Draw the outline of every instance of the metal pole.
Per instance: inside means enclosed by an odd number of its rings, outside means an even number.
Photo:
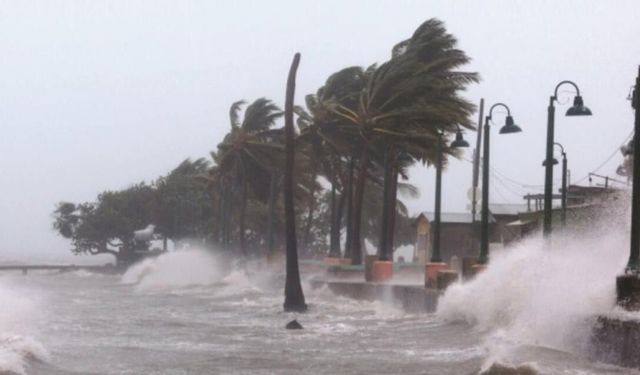
[[[440,251],[440,235],[441,213],[441,184],[442,162],[443,155],[442,146],[442,134],[438,133],[437,157],[436,168],[436,176],[435,199],[435,207],[433,227],[433,248],[431,260],[431,263],[442,262]]]
[[[472,222],[475,223],[476,221],[477,195],[477,191],[479,176],[479,165],[480,153],[482,137],[482,123],[484,107],[484,99],[480,99],[479,111],[478,128],[476,144],[473,163],[472,184]]]
[[[490,129],[489,122],[490,116],[485,117],[484,133],[483,156],[482,179],[482,199],[481,222],[481,240],[480,255],[478,261],[479,264],[485,264],[488,262],[489,252],[489,230],[488,226],[489,216],[489,157],[490,153],[489,144],[490,139],[489,135]]]
[[[553,157],[554,135],[554,119],[555,111],[554,102],[556,98],[555,96],[551,96],[548,108],[547,139],[546,147],[545,170],[544,202],[544,213],[543,234],[545,237],[549,237],[552,231],[552,196],[553,174],[553,165],[552,161]]]
[[[562,205],[561,218],[562,228],[566,227],[566,220],[567,198],[567,160],[566,153],[563,152],[562,155],[563,159],[562,164],[563,162],[562,169],[562,194],[561,203]]]
[[[640,145],[636,142],[640,133],[640,93],[637,92],[640,87],[640,66],[639,68],[635,88],[633,92],[633,98],[632,105],[635,110],[634,135],[633,159],[633,175],[632,198],[631,232],[630,239],[630,255],[627,266],[626,272],[637,274],[639,270],[640,250],[639,252],[640,228]]]

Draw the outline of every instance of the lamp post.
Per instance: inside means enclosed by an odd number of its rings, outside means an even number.
[[[442,133],[438,133],[438,139],[436,169],[435,205],[433,227],[433,235],[432,254],[430,262],[435,263],[442,262],[440,251],[441,204],[442,162],[443,156],[442,143]],[[469,143],[463,138],[463,134],[459,128],[456,133],[456,137],[449,147],[454,148],[464,148],[469,147]]]
[[[490,127],[489,122],[492,118],[492,112],[497,107],[504,107],[507,111],[507,115],[505,120],[505,124],[500,130],[499,134],[508,134],[522,132],[521,128],[515,124],[508,106],[502,103],[495,103],[490,109],[487,116],[485,117],[483,149],[482,184],[482,198],[481,221],[481,239],[480,254],[478,260],[479,265],[484,265],[488,262],[489,252],[489,230],[488,226],[489,218],[489,166],[490,144]]]
[[[556,87],[554,93],[550,98],[548,109],[547,133],[545,165],[545,179],[544,202],[544,216],[543,233],[546,238],[551,234],[552,228],[552,192],[553,170],[552,160],[553,158],[554,134],[555,108],[554,104],[557,100],[558,93],[558,89],[562,86],[566,84],[572,85],[576,91],[573,104],[566,112],[566,116],[587,116],[592,114],[590,109],[585,107],[578,86],[572,81],[565,80],[560,82]]]
[[[640,253],[639,249],[640,243],[640,148],[636,143],[637,138],[640,133],[640,94],[638,90],[640,87],[640,66],[632,98],[632,106],[635,110],[634,134],[633,143],[633,166],[632,206],[631,229],[630,254],[629,260],[626,268],[627,272],[637,274],[640,270]]]
[[[426,265],[425,272],[425,285],[428,287],[433,287],[437,279],[437,272],[446,268],[447,264],[442,262],[440,251],[441,206],[441,192],[443,148],[442,132],[438,132],[438,137],[436,167],[435,207],[434,211],[432,253],[430,260]],[[458,128],[455,139],[451,144],[449,148],[464,148],[469,147],[469,143],[464,139],[461,130]]]
[[[563,228],[566,227],[566,220],[567,198],[567,179],[568,175],[567,168],[567,156],[563,146],[559,142],[554,142],[554,146],[559,146],[561,150],[562,160],[562,178],[561,201],[561,209],[562,207],[561,216],[561,223]],[[553,165],[557,165],[558,163],[557,159],[553,158],[552,163]],[[546,166],[546,160],[542,161],[542,166]]]

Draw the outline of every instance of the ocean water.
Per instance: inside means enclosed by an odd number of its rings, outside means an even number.
[[[615,310],[612,292],[616,273],[625,265],[625,251],[612,251],[617,247],[624,248],[621,236],[600,234],[589,239],[588,249],[564,238],[554,239],[555,253],[540,241],[531,239],[506,252],[494,255],[490,268],[473,282],[455,285],[446,292],[436,314],[407,314],[379,302],[357,301],[333,295],[330,291],[303,285],[310,309],[306,315],[282,312],[284,279],[281,270],[255,264],[235,265],[202,251],[174,252],[140,263],[121,276],[93,274],[82,271],[68,273],[32,272],[27,275],[7,273],[0,275],[0,374],[407,374],[477,374],[497,363],[511,368],[523,366],[537,374],[636,374],[640,372],[591,361],[584,355],[592,317]],[[295,318],[306,328],[298,331],[284,330],[285,324]],[[600,260],[603,251],[610,255],[607,261]]]

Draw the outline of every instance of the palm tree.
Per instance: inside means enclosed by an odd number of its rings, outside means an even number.
[[[307,307],[301,284],[298,261],[295,223],[294,200],[294,186],[293,177],[295,160],[294,137],[293,110],[296,74],[300,59],[300,54],[296,52],[291,66],[287,82],[285,108],[285,149],[284,192],[286,232],[286,270],[285,293],[284,310],[303,312],[307,310]]]
[[[231,130],[219,145],[217,153],[212,154],[217,165],[220,182],[223,186],[225,194],[225,203],[232,200],[239,201],[240,205],[238,221],[238,233],[241,253],[246,255],[246,219],[247,202],[250,195],[263,202],[268,201],[268,194],[263,187],[269,185],[272,172],[280,163],[283,147],[281,143],[274,141],[282,136],[282,129],[271,129],[278,118],[282,116],[280,109],[267,98],[259,98],[245,108],[243,119],[240,123],[240,111],[245,102],[239,101],[232,104],[230,111]],[[229,225],[229,218],[224,216],[225,225]],[[227,209],[224,213],[229,214],[231,209]]]
[[[432,19],[422,24],[410,38],[397,44],[392,51],[392,58],[379,66],[373,65],[363,72],[365,83],[357,104],[354,108],[339,102],[333,107],[336,114],[356,125],[345,129],[359,134],[362,140],[359,159],[359,165],[354,197],[352,239],[353,264],[361,262],[362,245],[360,237],[362,204],[368,171],[376,157],[380,165],[380,150],[390,149],[384,155],[385,165],[391,168],[400,150],[414,160],[432,162],[439,132],[454,133],[458,126],[472,128],[470,117],[475,108],[472,103],[459,96],[459,92],[464,90],[468,84],[479,81],[476,73],[462,72],[455,70],[470,61],[464,52],[456,48],[456,38],[446,32],[442,22]],[[384,226],[389,227],[390,215],[386,215]],[[392,194],[388,193],[385,198],[396,201]],[[386,180],[387,190],[391,189],[390,182]],[[393,172],[386,175],[393,176]]]
[[[345,199],[350,202],[351,193],[347,198],[345,187],[349,187],[347,174],[349,170],[348,165],[352,164],[353,145],[360,140],[356,137],[348,137],[349,133],[343,128],[353,126],[350,122],[335,114],[332,107],[338,102],[348,106],[355,105],[358,99],[359,93],[363,86],[362,71],[361,67],[348,67],[329,76],[324,85],[314,94],[305,96],[307,110],[296,106],[295,111],[298,116],[298,125],[300,129],[299,143],[303,145],[304,152],[311,161],[311,169],[314,181],[318,174],[323,175],[329,182],[334,195],[333,201],[331,205],[333,213],[331,223],[331,256],[339,256],[340,250],[340,226]],[[309,245],[309,235],[312,222],[316,199],[316,190],[309,195],[307,220],[305,228],[304,246]],[[341,191],[339,200],[336,205],[335,196],[337,189]]]

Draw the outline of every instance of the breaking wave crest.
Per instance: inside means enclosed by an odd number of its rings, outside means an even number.
[[[148,258],[130,267],[122,277],[121,281],[126,284],[135,284],[139,290],[167,289],[194,286],[210,285],[219,282],[224,276],[223,268],[212,254],[199,250],[186,250],[166,253],[154,258]]]
[[[470,282],[451,286],[440,300],[437,313],[443,320],[463,322],[473,325],[480,331],[487,333],[487,346],[492,363],[504,360],[502,353],[504,348],[520,345],[533,345],[574,352],[583,352],[588,344],[593,320],[597,315],[611,312],[615,304],[615,280],[624,268],[628,255],[627,234],[620,230],[611,230],[594,233],[555,234],[550,244],[539,238],[530,238],[498,254],[493,254],[490,266]]]
[[[7,285],[3,282],[0,286],[0,300],[2,304],[0,311],[0,374],[26,374],[26,370],[29,360],[47,360],[49,355],[44,346],[31,336],[37,317],[37,313],[40,309],[37,303],[29,297],[27,292]]]
[[[259,275],[253,273],[250,281],[246,265],[242,268],[235,266],[229,261],[203,250],[186,250],[166,253],[154,258],[145,259],[141,262],[130,267],[122,277],[121,282],[125,284],[133,284],[138,291],[175,291],[198,287],[213,287],[216,296],[229,296],[248,292],[259,291],[254,282]]]

